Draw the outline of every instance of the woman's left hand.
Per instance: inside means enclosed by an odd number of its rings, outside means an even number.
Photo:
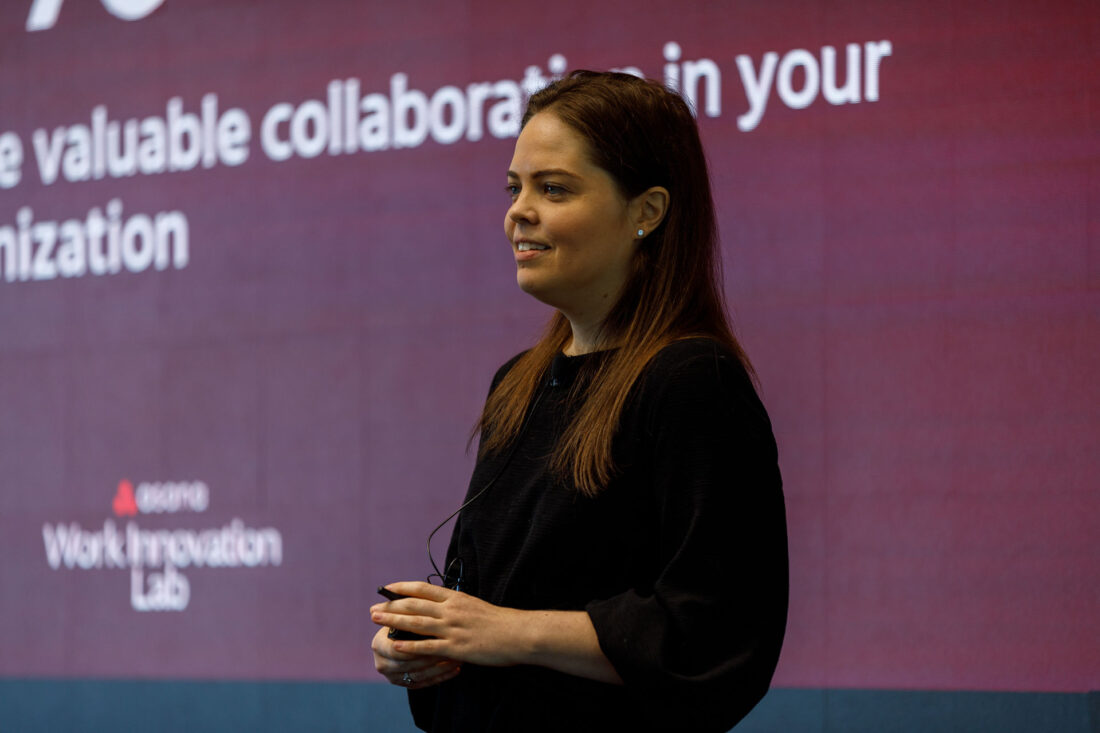
[[[377,604],[371,607],[371,619],[378,624],[435,638],[412,641],[394,641],[393,648],[405,654],[440,657],[487,666],[508,666],[525,662],[531,653],[524,616],[533,613],[496,606],[464,593],[423,582],[395,582],[386,586],[391,590],[409,597]]]
[[[487,666],[508,666],[520,664],[533,664],[593,680],[622,685],[621,677],[602,651],[591,620],[585,611],[521,610],[496,606],[464,593],[422,582],[398,582],[386,585],[389,589],[408,597],[371,606],[371,619],[378,624],[433,637],[425,640],[392,642],[392,649],[398,654],[438,658]]]

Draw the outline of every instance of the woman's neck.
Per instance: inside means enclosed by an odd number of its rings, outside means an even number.
[[[609,347],[602,328],[602,320],[589,324],[577,320],[569,319],[572,333],[570,338],[563,349],[563,353],[568,356],[576,356],[604,349]]]

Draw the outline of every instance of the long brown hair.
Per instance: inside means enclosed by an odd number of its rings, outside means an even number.
[[[671,196],[664,220],[641,244],[632,262],[632,270],[601,331],[605,345],[618,347],[603,359],[576,414],[552,453],[551,469],[570,478],[581,492],[590,497],[606,486],[615,472],[611,444],[632,387],[648,362],[674,339],[705,335],[727,346],[752,374],[751,366],[727,322],[722,291],[715,213],[706,161],[693,114],[682,98],[656,82],[625,74],[576,71],[530,97],[522,125],[542,111],[556,116],[587,141],[591,161],[611,175],[628,201],[653,186],[664,186]],[[520,358],[489,397],[477,426],[483,433],[480,455],[496,454],[517,438],[528,406],[553,358],[566,346],[571,335],[570,323],[556,311],[540,341]]]

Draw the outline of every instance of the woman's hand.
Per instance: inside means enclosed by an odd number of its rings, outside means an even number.
[[[388,585],[389,589],[409,597],[374,605],[371,609],[372,620],[379,624],[436,638],[413,641],[390,641],[393,652],[405,658],[444,658],[488,666],[508,666],[522,662],[525,657],[524,612],[496,606],[461,592],[422,582],[401,582]]]
[[[435,685],[457,676],[461,669],[460,664],[456,661],[429,656],[420,656],[401,652],[394,649],[394,641],[388,638],[389,628],[383,627],[375,634],[371,645],[376,669],[386,677],[389,682],[410,689],[419,689]]]
[[[601,650],[590,618],[584,611],[527,611],[496,606],[464,593],[422,582],[400,582],[387,585],[390,590],[409,597],[372,606],[371,615],[374,623],[432,637],[424,640],[406,641],[386,640],[384,659],[411,664],[416,660],[450,660],[488,666],[509,666],[519,664],[534,664],[594,680],[622,684],[619,675]],[[379,638],[375,637],[375,657],[379,658]]]

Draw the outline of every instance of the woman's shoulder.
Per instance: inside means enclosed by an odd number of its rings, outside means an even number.
[[[652,358],[643,374],[640,392],[644,403],[659,412],[686,409],[710,409],[724,412],[730,409],[740,412],[746,410],[767,419],[751,375],[739,355],[728,345],[710,337],[692,337],[675,340],[666,346]]]
[[[492,379],[490,391],[492,391],[515,365],[529,350],[525,350],[518,353],[512,357],[497,369]]]
[[[669,378],[686,373],[696,378],[711,376],[742,374],[747,377],[747,372],[741,360],[731,347],[713,338],[705,336],[680,338],[663,347],[651,360],[647,366],[648,375],[660,378]]]

